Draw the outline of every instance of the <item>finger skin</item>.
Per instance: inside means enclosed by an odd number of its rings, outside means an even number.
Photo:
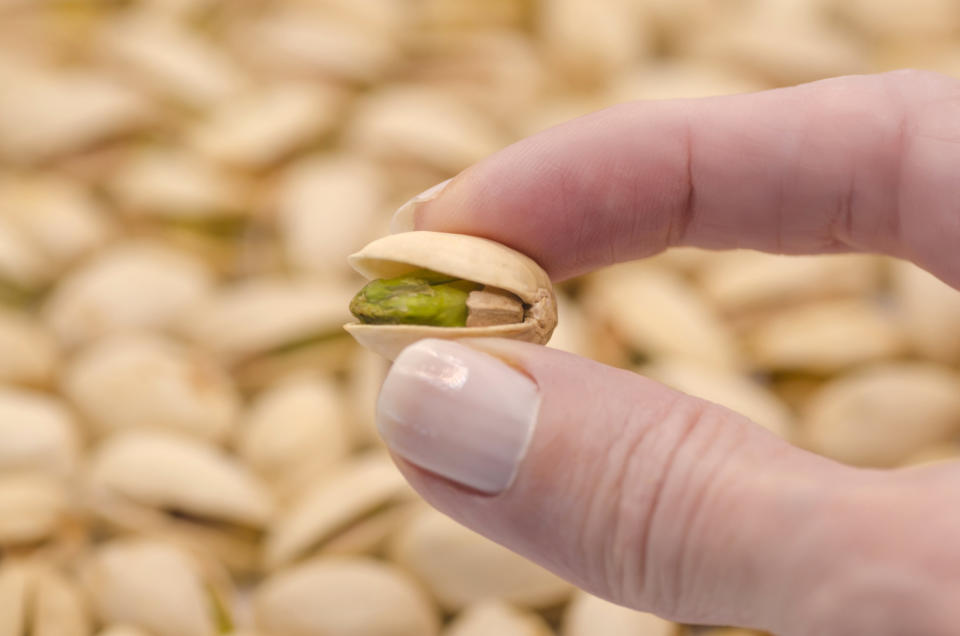
[[[960,285],[960,259],[954,258],[960,239],[960,183],[956,176],[960,160],[960,81],[939,74],[913,71],[839,78],[755,94],[703,99],[624,104],[569,122],[508,147],[462,173],[436,198],[420,206],[415,215],[416,228],[480,235],[503,242],[535,258],[558,280],[613,263],[642,257],[679,245],[721,249],[744,247],[779,253],[805,254],[844,251],[880,252],[911,259],[954,285]]]
[[[470,342],[524,370],[543,391],[543,407],[529,451],[511,488],[493,497],[471,492],[398,459],[402,471],[427,500],[463,523],[537,561],[593,593],[630,606],[686,622],[751,626],[783,634],[952,634],[960,620],[960,550],[952,548],[960,529],[960,515],[943,502],[955,500],[960,470],[888,473],[850,468],[796,449],[725,409],[674,392],[638,376],[547,349],[516,343]],[[911,259],[956,286],[960,285],[960,179],[960,82],[934,73],[905,72],[842,78],[759,94],[701,100],[625,104],[566,124],[509,147],[459,175],[437,197],[416,206],[415,228],[473,234],[498,240],[534,257],[557,280],[682,244],[719,249],[745,247],[779,253],[880,252]]]
[[[515,481],[506,492],[492,497],[469,491],[399,461],[410,482],[430,503],[472,528],[541,563],[581,587],[606,598],[682,621],[772,627],[783,607],[796,597],[797,587],[783,581],[805,583],[796,573],[796,562],[810,557],[791,549],[791,534],[825,505],[822,493],[854,471],[793,447],[726,409],[677,393],[637,375],[546,348],[508,341],[464,341],[524,369],[541,387],[543,401],[535,435]]]
[[[398,467],[426,500],[465,525],[534,560],[586,590],[613,601],[682,622],[738,625],[768,630],[782,636],[870,634],[953,634],[960,619],[960,552],[953,547],[960,528],[960,516],[943,504],[956,498],[957,471],[913,471],[894,473],[851,468],[793,447],[732,411],[676,392],[640,376],[548,348],[502,340],[466,340],[462,343],[494,355],[527,373],[541,389],[542,405],[534,437],[514,483],[495,497],[470,491],[397,458]]]

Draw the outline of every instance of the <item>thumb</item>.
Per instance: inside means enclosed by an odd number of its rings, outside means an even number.
[[[545,566],[584,589],[616,602],[685,622],[744,625],[768,629],[780,627],[804,590],[817,586],[802,573],[822,571],[813,560],[825,558],[803,530],[827,503],[822,501],[849,469],[795,448],[722,407],[681,394],[639,376],[548,348],[501,340],[422,341],[410,346],[397,358],[383,386],[378,405],[378,427],[409,481],[430,503],[462,523]]]

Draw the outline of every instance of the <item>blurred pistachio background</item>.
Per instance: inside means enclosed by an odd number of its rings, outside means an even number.
[[[945,0],[0,0],[0,634],[23,636],[310,636],[483,636],[747,636],[751,631],[681,626],[597,600],[428,509],[402,481],[377,441],[371,415],[385,364],[344,335],[348,300],[359,286],[344,257],[386,231],[390,214],[402,201],[515,140],[580,114],[622,101],[745,92],[845,74],[915,66],[960,75],[960,3]],[[788,257],[683,249],[572,281],[561,288],[560,325],[551,345],[644,373],[686,392],[727,405],[799,445],[851,464],[883,467],[956,458],[960,431],[960,295],[912,265],[874,256]]]

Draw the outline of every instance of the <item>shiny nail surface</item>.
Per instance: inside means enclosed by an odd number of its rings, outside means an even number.
[[[436,340],[422,340],[404,350],[394,363],[381,391],[378,404],[377,423],[381,434],[392,451],[409,462],[464,486],[489,494],[501,493],[511,485],[531,440],[539,412],[540,402],[539,389],[532,380],[495,357],[455,342]]]

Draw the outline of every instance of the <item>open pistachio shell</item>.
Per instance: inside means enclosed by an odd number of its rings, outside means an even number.
[[[392,360],[409,344],[424,338],[502,337],[542,344],[548,341],[557,323],[556,300],[549,277],[543,269],[528,257],[494,241],[472,236],[422,231],[416,231],[386,236],[371,243],[348,259],[352,267],[368,279],[394,278],[424,269],[510,292],[524,303],[524,319],[518,323],[478,327],[441,327],[424,325],[348,323],[345,328],[359,343]]]

